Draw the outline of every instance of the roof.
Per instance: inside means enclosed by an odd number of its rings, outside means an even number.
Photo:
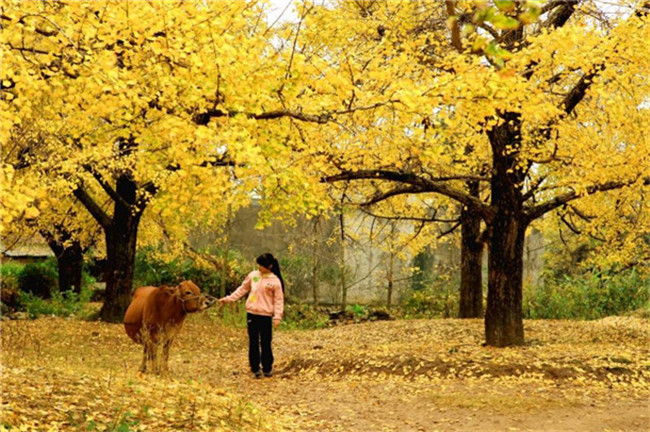
[[[38,243],[30,242],[28,243],[21,243],[13,244],[9,249],[5,249],[4,245],[2,245],[2,255],[11,258],[42,258],[55,256],[54,254],[47,244],[43,243]]]

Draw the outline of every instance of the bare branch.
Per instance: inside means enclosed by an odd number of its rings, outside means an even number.
[[[361,204],[362,207],[369,207],[380,202],[395,196],[411,194],[426,193],[429,191],[417,186],[405,186],[401,187],[397,187],[386,192],[377,194],[369,200]]]
[[[116,190],[112,188],[99,172],[93,168],[90,164],[85,164],[81,166],[95,178],[102,188],[109,196],[112,200],[127,208],[131,205],[125,201],[117,192]]]
[[[379,214],[371,211],[366,208],[363,205],[360,209],[361,211],[369,216],[379,219],[389,220],[396,221],[406,221],[425,222],[448,223],[455,223],[459,221],[459,218],[450,219],[446,219],[438,218],[434,216],[428,217],[402,216],[395,216]]]
[[[111,219],[106,213],[93,199],[88,193],[81,183],[73,191],[74,196],[80,201],[102,228],[106,230],[110,229],[111,225]]]
[[[492,209],[478,198],[471,195],[448,184],[444,181],[433,181],[421,178],[414,174],[397,172],[384,170],[360,170],[358,171],[343,172],[339,174],[323,178],[322,181],[329,183],[333,183],[341,181],[364,180],[384,180],[397,182],[410,185],[416,188],[421,192],[429,192],[438,193],[453,199],[471,208],[482,215],[487,222],[491,221],[493,217],[493,213]]]
[[[441,238],[454,232],[458,227],[462,225],[462,222],[459,221],[449,229],[445,231],[441,232],[442,233],[438,235],[438,238]]]
[[[446,0],[445,2],[446,10],[448,17],[451,21],[451,29],[450,27],[452,44],[456,50],[461,54],[463,50],[460,36],[460,31],[458,23],[458,18],[456,15],[454,3],[452,0]]]
[[[218,109],[213,109],[194,115],[193,120],[197,125],[207,125],[212,118],[231,117],[242,115],[252,119],[263,120],[270,120],[282,118],[291,118],[305,122],[325,124],[333,120],[334,117],[338,115],[350,114],[359,111],[365,111],[374,109],[394,103],[398,103],[398,100],[389,100],[389,101],[377,103],[369,106],[356,107],[338,111],[326,112],[319,114],[307,114],[299,111],[283,110],[276,110],[267,112],[257,113],[246,112],[233,110],[229,111],[225,111]]]
[[[561,0],[557,1],[552,1],[543,6],[542,13],[551,11],[547,20],[542,25],[543,28],[555,28],[562,27],[574,13],[581,0]]]
[[[581,198],[584,195],[578,194],[575,190],[558,196],[547,201],[534,206],[529,207],[525,212],[528,220],[532,221],[551,211],[556,209],[574,200]],[[585,195],[591,195],[600,192],[619,189],[635,184],[639,179],[628,181],[612,181],[599,185],[594,185],[590,186],[585,189]],[[643,186],[650,186],[650,177],[646,177],[641,180]]]

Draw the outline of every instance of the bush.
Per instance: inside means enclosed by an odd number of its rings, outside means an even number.
[[[0,313],[5,314],[18,309],[20,306],[19,285],[18,280],[20,273],[24,266],[13,262],[6,262],[0,268],[0,278],[2,282],[2,287],[0,291]]]
[[[71,291],[60,293],[58,289],[58,269],[56,259],[52,258],[42,262],[24,265],[10,262],[2,265],[2,314],[18,311],[23,311],[33,318],[43,315],[58,315],[67,316],[84,312],[86,305],[90,300],[95,280],[86,271],[82,275],[82,286],[81,293],[77,294]]]
[[[459,281],[454,277],[444,274],[420,281],[425,288],[417,289],[411,289],[402,295],[399,306],[400,312],[405,318],[427,318],[440,317],[447,318],[456,316],[459,306]]]
[[[295,303],[291,304],[285,304],[284,316],[282,323],[282,328],[293,329],[298,329],[303,330],[324,328],[328,326],[329,322],[329,313],[321,308],[305,303]]]
[[[538,287],[526,287],[524,294],[524,317],[536,319],[596,319],[612,315],[619,315],[639,309],[647,308],[650,300],[650,278],[639,274],[634,268],[620,273],[592,272],[570,276],[566,275],[559,277],[546,277]]]
[[[20,291],[31,294],[42,299],[48,299],[52,297],[52,293],[58,290],[58,272],[56,258],[49,258],[43,262],[33,263],[27,263],[18,276],[18,286]]]
[[[171,261],[165,261],[157,257],[154,249],[146,248],[136,253],[134,283],[134,287],[145,286],[176,285],[185,280],[191,280],[199,286],[203,292],[218,296],[222,281],[222,273],[219,269],[199,267],[190,259],[175,259]],[[236,288],[243,280],[245,276],[241,271],[236,258],[230,258],[231,263],[225,283],[227,291]]]
[[[72,291],[66,291],[62,293],[56,291],[52,293],[51,299],[47,300],[38,297],[30,293],[21,292],[20,297],[21,309],[25,311],[31,319],[43,315],[48,315],[65,316],[78,315],[85,316],[86,312],[86,305],[91,294],[89,289],[82,289],[80,296]]]

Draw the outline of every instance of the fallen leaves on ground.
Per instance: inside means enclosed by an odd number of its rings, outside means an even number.
[[[592,420],[602,422],[614,400],[619,411],[637,413],[625,423],[628,430],[647,430],[638,415],[650,396],[650,329],[647,319],[616,317],[595,321],[525,321],[527,345],[502,349],[482,346],[483,323],[479,320],[437,320],[381,321],[309,331],[279,331],[274,334],[275,371],[273,379],[254,380],[248,375],[246,330],[223,326],[217,317],[206,314],[189,319],[172,349],[169,377],[137,374],[141,354],[140,347],[131,343],[120,325],[57,318],[2,322],[2,430],[154,430],[329,431],[398,430],[402,431],[473,430],[490,429],[485,417],[497,415],[526,426],[526,419],[553,412],[572,413],[573,422],[585,421],[584,409],[603,413]],[[496,421],[494,430],[503,430],[502,420]],[[615,417],[613,426],[627,420]]]

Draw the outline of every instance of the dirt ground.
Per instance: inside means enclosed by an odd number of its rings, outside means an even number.
[[[305,430],[361,432],[374,431],[423,432],[448,431],[560,431],[573,432],[602,431],[650,431],[650,405],[647,400],[614,400],[603,402],[573,401],[564,406],[563,401],[522,395],[518,392],[496,398],[479,394],[470,400],[463,394],[464,388],[449,389],[427,388],[424,384],[414,395],[412,387],[406,389],[397,384],[387,392],[385,384],[369,383],[354,385],[332,382],[326,383],[288,378],[258,383],[241,382],[239,390],[251,398],[254,403],[265,407],[270,413],[287,411],[288,406],[293,407],[288,413],[297,416],[296,424],[289,426],[287,430]],[[509,399],[513,399],[528,406],[507,409]],[[465,402],[458,405],[452,398],[464,398]],[[492,400],[499,406],[494,409],[489,406]]]
[[[239,335],[240,345],[223,357],[216,380],[233,391],[244,395],[271,415],[278,414],[294,419],[285,430],[348,432],[386,431],[412,432],[459,431],[595,431],[650,431],[650,402],[648,388],[650,364],[647,323],[622,319],[611,319],[592,323],[540,321],[528,323],[529,347],[501,350],[481,347],[482,321],[437,320],[425,321],[378,322],[313,331],[276,332],[274,344],[276,363],[274,378],[254,380],[247,371],[246,338]],[[480,372],[472,374],[464,372],[469,368]]]
[[[275,331],[273,344],[276,361],[273,378],[254,379],[248,371],[246,329],[223,326],[217,316],[206,315],[189,319],[171,351],[169,376],[142,375],[137,372],[142,350],[128,340],[121,325],[75,321],[57,318],[2,322],[2,416],[0,430],[133,431],[138,430],[356,432],[513,431],[650,432],[650,321],[642,319],[617,317],[588,322],[556,321],[525,321],[527,344],[522,347],[499,349],[482,346],[483,323],[479,320],[427,320],[371,322],[307,331]]]

